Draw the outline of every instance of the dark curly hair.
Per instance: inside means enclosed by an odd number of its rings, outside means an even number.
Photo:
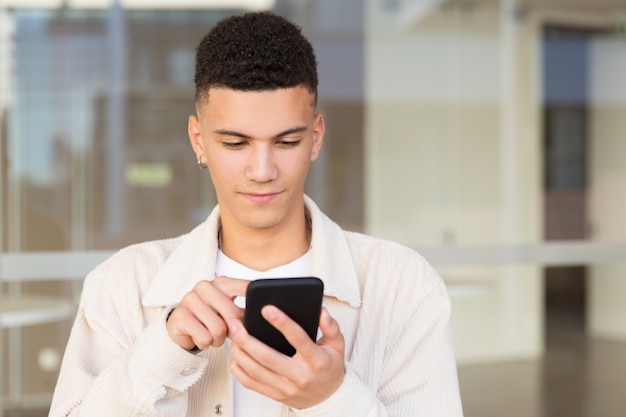
[[[269,12],[252,12],[241,15],[229,17],[222,20],[207,33],[196,49],[195,83],[196,87],[196,103],[208,99],[210,87],[226,88],[243,91],[260,91],[303,86],[312,94],[315,103],[317,96],[317,88],[318,82],[316,58],[311,44],[303,35],[300,28],[282,17]]]

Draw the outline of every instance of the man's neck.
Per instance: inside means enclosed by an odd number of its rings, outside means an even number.
[[[253,270],[264,271],[290,263],[305,254],[310,249],[311,233],[311,224],[303,215],[302,221],[296,222],[293,226],[279,230],[271,229],[238,228],[225,225],[221,226],[218,237],[219,247],[226,256]]]

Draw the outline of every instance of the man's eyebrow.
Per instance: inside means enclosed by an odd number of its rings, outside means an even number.
[[[286,130],[276,135],[275,138],[279,138],[290,135],[296,133],[302,132],[307,130],[309,129],[305,126],[298,126]]]
[[[226,129],[219,129],[214,131],[214,133],[227,136],[231,136],[240,138],[245,139],[251,139],[251,136],[237,131]],[[297,126],[292,128],[291,128],[277,134],[273,137],[275,139],[287,136],[296,133],[302,132],[308,130],[308,127],[304,126]]]
[[[214,133],[222,135],[229,136],[237,137],[245,139],[250,139],[251,137],[250,136],[236,131],[225,129],[219,129],[214,131]]]

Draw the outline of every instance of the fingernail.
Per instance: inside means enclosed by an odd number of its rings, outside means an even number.
[[[277,310],[276,307],[271,305],[268,305],[263,308],[263,313],[266,318],[271,319],[275,318],[277,314]]]

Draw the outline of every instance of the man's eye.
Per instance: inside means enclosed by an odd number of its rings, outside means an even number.
[[[278,145],[288,148],[297,146],[302,141],[298,140],[280,140],[282,141],[278,141]]]
[[[235,149],[243,147],[244,144],[245,146],[245,142],[241,141],[237,142],[222,142],[223,146],[227,147],[225,148],[230,148]]]

